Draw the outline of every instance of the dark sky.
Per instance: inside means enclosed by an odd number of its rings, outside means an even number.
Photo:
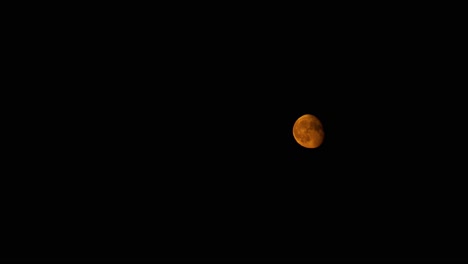
[[[388,256],[392,257],[437,255],[447,257],[442,242],[460,246],[453,234],[459,227],[461,203],[466,197],[461,192],[463,174],[454,166],[462,159],[452,153],[461,143],[454,139],[460,131],[462,107],[459,97],[441,87],[453,81],[457,67],[449,63],[450,50],[441,45],[429,46],[421,31],[406,33],[385,25],[360,31],[358,26],[330,23],[297,27],[266,26],[260,22],[248,27],[227,23],[221,26],[173,22],[169,26],[157,27],[157,23],[127,29],[100,21],[91,27],[70,24],[51,32],[26,27],[36,33],[34,50],[22,53],[30,74],[19,76],[16,83],[44,87],[40,90],[20,92],[10,110],[19,144],[11,158],[23,180],[12,179],[18,191],[14,209],[30,212],[20,219],[31,247],[40,243],[46,247],[57,248],[66,256],[139,257],[292,257],[299,258]],[[293,140],[292,127],[297,118],[309,112],[323,121],[325,141],[318,149],[303,149]],[[42,254],[50,256],[52,250],[43,250]],[[11,246],[25,245],[19,240]]]

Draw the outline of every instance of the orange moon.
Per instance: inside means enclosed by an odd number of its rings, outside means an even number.
[[[305,114],[297,119],[293,127],[293,135],[298,144],[306,148],[315,148],[319,147],[322,143],[324,139],[324,132],[322,124],[319,119],[315,116],[310,114]]]

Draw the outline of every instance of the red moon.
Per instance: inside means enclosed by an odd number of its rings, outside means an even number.
[[[298,144],[306,148],[315,148],[319,147],[322,143],[324,139],[324,132],[322,124],[319,119],[315,116],[310,114],[305,114],[297,119],[293,127],[293,135]]]

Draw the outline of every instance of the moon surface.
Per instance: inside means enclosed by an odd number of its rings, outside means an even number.
[[[324,138],[324,132],[322,124],[319,119],[315,116],[310,114],[305,114],[297,119],[293,127],[293,135],[298,144],[306,148],[315,148],[319,147],[322,143]]]

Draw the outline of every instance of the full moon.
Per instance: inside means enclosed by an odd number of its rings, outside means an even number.
[[[315,116],[310,114],[305,114],[297,119],[293,127],[293,135],[298,144],[306,148],[315,148],[319,147],[322,143],[324,138],[324,132],[322,124],[319,119]]]

